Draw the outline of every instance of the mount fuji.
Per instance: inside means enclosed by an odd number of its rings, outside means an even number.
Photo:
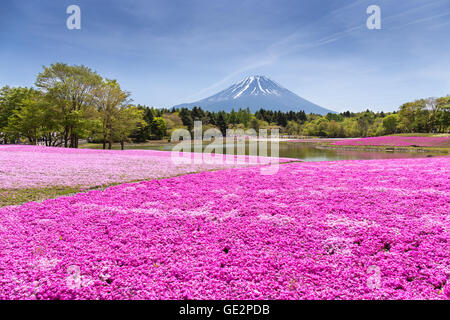
[[[335,112],[324,108],[313,103],[297,95],[268,78],[264,76],[249,76],[238,83],[210,97],[191,103],[185,103],[174,107],[179,108],[190,108],[195,106],[200,107],[206,110],[216,112],[221,111],[225,111],[229,112],[233,109],[237,110],[240,108],[249,108],[251,112],[255,112],[262,108],[268,110],[288,112],[289,111],[299,111],[303,110],[306,113],[311,113],[323,115],[329,113],[335,113]]]

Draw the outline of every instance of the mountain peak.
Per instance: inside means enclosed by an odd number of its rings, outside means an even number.
[[[249,80],[253,80],[251,81],[260,79],[263,80],[270,80],[269,78],[263,75],[252,75],[248,76],[241,81]]]
[[[188,107],[199,106],[207,110],[214,111],[231,111],[232,109],[247,108],[254,112],[262,108],[269,110],[291,111],[298,111],[302,110],[308,113],[325,114],[333,111],[321,107],[300,97],[263,75],[249,75],[239,82],[220,92],[210,97],[193,103],[183,104],[175,107]]]
[[[270,95],[280,95],[283,88],[271,80],[267,77],[262,75],[253,75],[245,78],[243,80],[224,91],[224,93],[229,94],[233,99],[237,99],[240,97],[247,96]]]

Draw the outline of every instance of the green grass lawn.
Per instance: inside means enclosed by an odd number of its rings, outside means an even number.
[[[20,205],[29,202],[40,202],[47,199],[52,199],[64,196],[74,195],[78,193],[87,192],[93,190],[103,190],[109,187],[120,185],[126,183],[135,183],[146,180],[138,179],[140,180],[134,180],[123,182],[112,183],[105,185],[101,185],[88,188],[76,187],[65,187],[61,186],[55,187],[33,188],[23,189],[0,189],[0,208],[3,207],[13,205]],[[173,176],[174,177],[185,175],[185,173],[181,173]],[[156,180],[165,179],[170,177],[163,177],[155,179]],[[192,174],[200,173],[202,171],[187,173]],[[217,171],[222,169],[213,169],[212,171]]]
[[[135,149],[160,150],[166,150],[167,152],[167,145],[170,145],[170,142],[167,140],[153,140],[155,141],[150,141],[142,143],[125,143],[125,147],[124,145],[125,150]],[[103,145],[100,143],[86,143],[79,146],[81,147],[79,148],[98,149],[102,149]],[[122,148],[121,147],[120,143],[113,143],[112,146],[112,150],[119,150]],[[176,143],[171,144],[176,146]]]
[[[79,188],[65,187],[52,187],[50,188],[42,188],[20,189],[0,189],[0,207],[12,205],[17,205],[33,201],[42,201],[46,199],[55,198],[60,196],[69,195],[77,193],[81,191]]]

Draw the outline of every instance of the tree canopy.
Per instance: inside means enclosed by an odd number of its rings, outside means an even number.
[[[253,114],[245,107],[226,112],[210,112],[198,107],[177,109],[157,108],[131,104],[130,93],[122,89],[117,80],[104,78],[96,72],[83,65],[69,65],[62,63],[55,63],[43,69],[37,76],[35,84],[37,88],[12,87],[6,86],[0,89],[0,143],[15,143],[20,142],[77,148],[80,139],[103,143],[103,148],[112,148],[113,142],[120,142],[123,147],[126,141],[143,142],[149,140],[167,138],[176,128],[183,128],[193,132],[194,121],[202,121],[203,130],[214,127],[219,129],[224,136],[228,128],[256,129],[254,130],[277,128],[285,135],[295,136],[348,137],[362,137],[401,133],[444,133],[450,131],[450,96],[424,99],[408,102],[400,106],[398,112],[389,113],[373,111],[332,113],[325,115],[307,114],[303,111],[294,111],[284,112],[260,109]]]

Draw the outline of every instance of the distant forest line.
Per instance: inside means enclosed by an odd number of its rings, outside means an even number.
[[[37,76],[34,88],[4,86],[0,91],[0,144],[24,143],[77,148],[80,139],[103,143],[103,148],[111,149],[113,142],[120,142],[123,146],[125,142],[141,142],[168,138],[175,129],[184,128],[192,131],[195,121],[202,121],[203,130],[216,127],[225,135],[227,129],[279,129],[281,135],[296,136],[311,136],[335,138],[360,137],[368,137],[399,133],[448,133],[450,129],[450,96],[424,99],[406,103],[400,106],[398,111],[389,113],[367,111],[354,113],[349,111],[337,114],[331,113],[323,116],[292,111],[288,112],[260,110],[252,114],[248,108],[243,108],[229,112],[209,112],[199,107],[162,109],[131,104],[130,93],[122,89],[117,80],[106,79],[87,67],[57,63],[44,68]]]

